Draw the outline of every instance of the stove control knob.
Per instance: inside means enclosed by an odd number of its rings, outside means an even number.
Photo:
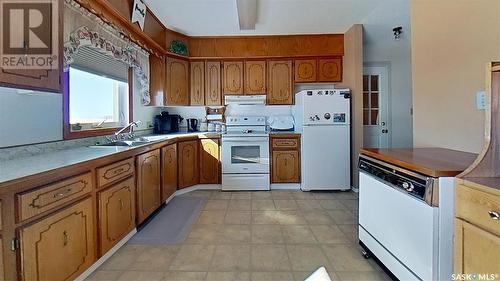
[[[324,116],[325,119],[328,120],[332,117],[331,116],[330,113],[325,113]]]
[[[411,192],[414,190],[414,186],[413,184],[408,182],[404,182],[402,185],[402,186],[406,191]]]

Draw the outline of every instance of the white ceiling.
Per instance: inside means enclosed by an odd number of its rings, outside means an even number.
[[[153,12],[168,28],[193,36],[249,35],[296,34],[344,33],[352,24],[361,23],[380,5],[388,0],[257,0],[257,21],[255,30],[246,30],[240,31],[238,21],[237,9],[235,0],[145,0],[148,6]]]

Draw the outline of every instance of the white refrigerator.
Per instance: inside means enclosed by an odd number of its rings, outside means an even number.
[[[297,93],[295,99],[296,103],[292,110],[295,120],[297,130],[301,132],[301,190],[347,190],[351,188],[350,181],[351,162],[350,147],[351,143],[350,130],[350,89],[325,89],[323,90],[305,90]]]

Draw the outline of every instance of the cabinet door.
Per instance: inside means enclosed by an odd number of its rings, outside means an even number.
[[[165,63],[163,57],[158,57],[152,54],[149,59],[150,65],[150,93],[151,101],[149,105],[156,106],[163,105],[164,100],[165,80]]]
[[[497,273],[499,268],[500,246],[500,237],[475,226],[460,219],[455,219],[455,239],[454,243],[455,247],[455,265],[454,272],[459,274],[468,273]]]
[[[200,183],[207,184],[216,184],[220,183],[221,175],[220,152],[219,139],[201,139],[200,142]]]
[[[190,62],[190,85],[191,105],[204,105],[205,89],[205,65],[203,61]]]
[[[26,88],[40,90],[45,90],[53,92],[60,92],[60,69],[48,70],[32,70],[6,69],[0,68],[0,85],[19,88]]]
[[[342,58],[328,58],[324,59],[318,59],[318,82],[342,82]]]
[[[136,157],[137,177],[137,208],[138,206],[137,215],[138,223],[142,222],[161,205],[160,200],[160,153],[158,149],[140,155]]]
[[[266,94],[266,61],[245,61],[245,77],[244,82],[245,80],[244,94]]]
[[[131,231],[135,226],[135,218],[136,214],[135,205],[135,179],[131,177],[119,183],[118,183],[99,193],[99,219],[100,241],[100,250],[101,256],[104,254]]]
[[[282,61],[268,61],[268,87],[267,104],[274,105],[286,105],[293,104],[294,99],[293,95],[292,68],[292,61],[288,60]]]
[[[161,149],[162,159],[162,202],[166,201],[177,189],[177,175],[178,171],[177,150],[177,144],[175,143],[166,146]]]
[[[294,73],[294,80],[296,83],[305,82],[316,82],[317,77],[316,72],[316,68],[317,64],[315,59],[307,59],[302,60],[295,60]]]
[[[45,280],[47,281],[70,280],[74,279],[91,265],[95,260],[94,225],[94,216],[92,199],[88,198],[31,225],[21,228],[19,233],[20,243],[20,250],[21,272],[22,280]]]
[[[198,141],[186,141],[178,143],[178,156],[179,154],[178,162],[179,160],[178,166],[179,170],[178,172],[178,176],[179,184],[178,182],[179,189],[184,188],[198,184],[199,180],[199,171],[198,167],[199,163],[198,156]]]
[[[225,61],[223,64],[223,89],[224,95],[243,95],[243,61]]]
[[[274,151],[272,154],[272,183],[296,183],[300,181],[300,166],[299,151]]]
[[[166,84],[167,88],[166,95],[166,105],[189,105],[189,97],[188,86],[189,82],[188,77],[189,73],[188,71],[189,65],[187,61],[171,58],[166,58]]]
[[[206,64],[205,83],[206,81],[205,94],[205,105],[209,106],[213,106],[222,105],[221,84],[221,75],[220,62],[216,61],[207,61]]]

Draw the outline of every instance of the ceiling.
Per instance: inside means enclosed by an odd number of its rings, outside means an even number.
[[[379,5],[383,4],[386,0],[257,0],[257,21],[254,30],[240,30],[236,4],[236,0],[145,0],[148,6],[167,28],[192,36],[252,35],[301,34],[343,33],[354,24],[363,22]]]

